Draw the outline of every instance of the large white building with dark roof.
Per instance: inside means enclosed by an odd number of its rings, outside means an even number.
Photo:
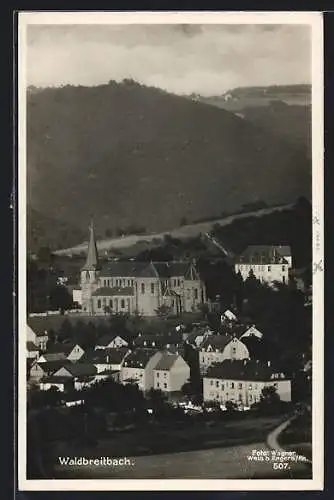
[[[223,405],[228,401],[241,404],[248,407],[255,403],[259,402],[261,398],[262,390],[266,387],[274,386],[281,400],[287,402],[291,402],[291,381],[280,371],[272,367],[270,362],[263,362],[255,360],[244,359],[244,360],[227,359],[220,363],[210,367],[203,379],[203,399],[207,402],[214,401]]]
[[[156,262],[114,261],[103,264],[99,261],[93,226],[91,226],[87,258],[86,262],[81,271],[81,303],[82,311],[87,314],[126,313],[132,314],[137,313],[146,316],[154,316],[162,305],[167,306],[170,312],[177,315],[183,312],[191,312],[197,310],[200,305],[206,302],[206,293],[204,283],[201,279],[194,262]]]
[[[246,280],[252,272],[259,281],[270,284],[275,282],[288,283],[289,279],[289,272],[292,267],[292,258],[291,247],[284,245],[249,245],[246,249],[235,261],[235,272],[241,274],[243,280]]]

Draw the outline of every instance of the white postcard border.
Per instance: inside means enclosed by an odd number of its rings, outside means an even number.
[[[323,309],[324,265],[323,243],[324,233],[324,215],[323,211],[324,189],[323,173],[324,161],[323,44],[323,21],[321,12],[83,12],[18,12],[18,126],[19,130],[18,157],[18,292],[18,422],[18,441],[17,445],[18,463],[18,491],[107,491],[210,490],[250,490],[280,491],[323,490],[324,458],[324,420],[323,416],[324,396],[323,364],[324,342],[324,313]],[[26,373],[25,344],[26,338],[23,333],[26,329],[26,29],[28,24],[138,24],[309,24],[312,29],[312,200],[313,222],[313,376],[312,389],[313,479],[301,480],[259,480],[255,479],[221,480],[175,480],[171,479],[157,480],[112,479],[66,480],[30,480],[26,478]]]

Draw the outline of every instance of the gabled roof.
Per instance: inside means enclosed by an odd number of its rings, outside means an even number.
[[[162,357],[159,361],[154,369],[154,370],[158,370],[169,371],[172,367],[178,358],[179,356],[176,354],[172,354],[164,353]]]
[[[235,261],[239,263],[256,264],[276,264],[274,263],[289,264],[285,257],[291,257],[291,250],[289,246],[271,245],[249,245],[241,254]]]
[[[126,342],[127,342],[125,338],[124,340],[121,335],[111,333],[102,336],[97,340],[96,345],[99,346],[105,346],[109,345],[112,341],[118,337],[119,337]]]
[[[97,370],[95,366],[91,363],[69,363],[65,365],[64,364],[64,368],[74,377],[85,376],[91,376],[96,374]],[[52,375],[57,378],[56,372]]]
[[[66,360],[56,360],[52,361],[48,361],[39,363],[36,364],[43,370],[44,373],[50,374],[55,372],[59,369],[64,366],[68,363]]]
[[[47,351],[44,355],[45,357],[45,354],[64,353],[65,355],[69,355],[76,346],[77,346],[81,347],[76,343],[72,342],[66,342],[62,343],[56,343],[50,346],[49,346]]]
[[[101,287],[91,294],[94,296],[133,296],[134,294],[134,288],[132,287]]]
[[[132,261],[113,261],[103,265],[100,275],[102,277],[125,277],[134,278],[138,277],[149,278],[156,278],[165,279],[173,277],[183,277],[186,279],[195,280],[199,280],[199,275],[194,264],[187,261],[149,262],[151,263]]]
[[[158,352],[156,349],[149,349],[138,348],[128,356],[124,362],[124,367],[137,368],[145,368],[150,359]]]
[[[214,350],[215,349],[223,350],[230,341],[231,343],[232,337],[228,335],[212,335],[203,341],[201,348],[207,349],[211,346]]]
[[[225,360],[210,367],[209,367],[205,378],[212,378],[224,380],[235,380],[258,381],[268,381],[272,380],[272,374],[281,372],[267,365],[269,363],[252,360]]]

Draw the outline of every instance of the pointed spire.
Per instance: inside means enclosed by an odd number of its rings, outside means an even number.
[[[98,256],[96,242],[95,237],[93,220],[92,219],[89,228],[90,233],[88,249],[87,257],[85,265],[83,269],[86,270],[94,270],[98,269]]]

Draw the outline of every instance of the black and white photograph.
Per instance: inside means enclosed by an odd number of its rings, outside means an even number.
[[[268,489],[311,490],[323,488],[323,108],[323,79],[322,14],[315,12],[219,12],[21,12],[18,16],[18,253],[18,477],[20,490],[237,490]]]

